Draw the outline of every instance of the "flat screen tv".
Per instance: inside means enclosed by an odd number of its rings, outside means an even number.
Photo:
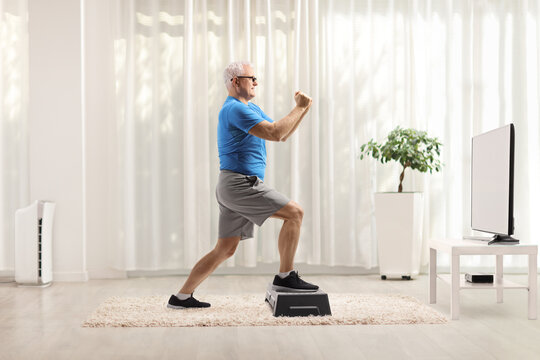
[[[491,238],[487,238],[489,244],[504,243],[520,243],[510,236],[514,233],[514,218],[513,214],[514,196],[514,154],[515,132],[513,123],[476,136],[472,137],[471,188],[471,226],[473,230],[494,234]]]

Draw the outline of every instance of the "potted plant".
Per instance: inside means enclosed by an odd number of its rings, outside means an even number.
[[[395,161],[401,164],[402,168],[397,192],[375,193],[375,212],[380,274],[383,280],[389,277],[399,277],[410,280],[411,276],[415,276],[419,274],[422,239],[423,194],[419,192],[403,192],[403,182],[406,168],[423,172],[439,172],[443,166],[439,160],[441,144],[438,139],[428,137],[426,132],[413,129],[404,129],[398,126],[389,133],[386,142],[379,144],[372,139],[360,148],[360,160],[369,155],[384,164],[390,161]]]

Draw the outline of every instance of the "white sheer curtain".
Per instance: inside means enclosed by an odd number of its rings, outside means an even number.
[[[538,187],[540,151],[539,112],[540,12],[537,1],[391,1],[222,0],[151,1],[111,1],[114,79],[116,86],[116,152],[113,158],[118,171],[110,180],[117,196],[109,200],[115,214],[113,238],[115,266],[127,270],[157,270],[189,268],[216,242],[218,213],[214,193],[219,167],[216,142],[216,129],[219,110],[226,96],[221,71],[232,60],[252,60],[259,83],[255,102],[276,121],[293,108],[293,92],[299,88],[313,97],[315,103],[293,139],[286,143],[268,143],[267,183],[299,202],[306,210],[296,261],[309,264],[357,266],[369,269],[377,265],[373,204],[374,191],[396,191],[400,168],[395,165],[381,165],[357,158],[360,145],[373,137],[380,141],[397,125],[421,129],[443,140],[443,173],[429,175],[406,173],[405,190],[425,191],[425,238],[470,234],[469,211],[470,136],[512,122],[516,125],[516,236],[526,242],[539,242],[533,220],[540,216]],[[255,266],[260,262],[278,262],[277,238],[281,223],[272,219],[257,231],[256,239],[246,240],[225,266]],[[491,263],[491,259],[471,258],[464,265],[482,266]],[[524,261],[513,257],[507,261],[519,267]]]
[[[28,40],[27,1],[9,0],[0,0],[0,146],[0,275],[12,275],[14,268],[14,216],[15,210],[28,205],[28,192],[27,121],[28,87]]]

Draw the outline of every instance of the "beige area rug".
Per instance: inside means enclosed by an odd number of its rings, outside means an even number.
[[[333,316],[283,317],[273,317],[269,304],[264,301],[264,294],[256,295],[210,295],[200,296],[202,301],[210,302],[212,306],[206,309],[190,309],[176,310],[165,307],[169,296],[126,297],[113,297],[106,300],[81,326],[86,327],[153,327],[244,326],[289,326],[312,325],[350,325],[367,324],[371,325],[408,324],[441,324],[449,321],[446,317],[432,308],[409,296],[394,294],[328,294]]]

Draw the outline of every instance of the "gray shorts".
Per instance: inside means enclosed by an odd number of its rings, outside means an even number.
[[[242,240],[253,237],[254,224],[261,226],[265,220],[284,206],[290,201],[286,196],[267,186],[256,176],[248,176],[228,170],[222,170],[219,175],[216,190],[216,196],[220,210],[218,234],[218,238],[223,238],[240,236]]]

